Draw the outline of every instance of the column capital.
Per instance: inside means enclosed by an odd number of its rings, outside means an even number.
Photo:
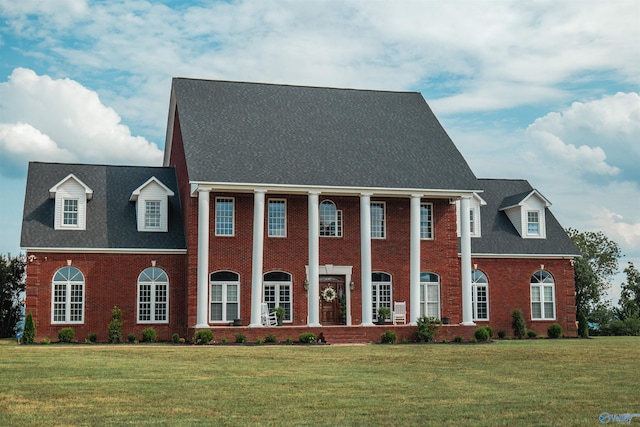
[[[267,190],[262,188],[256,188],[258,189],[254,189],[254,193],[259,194],[263,194],[267,193]]]
[[[409,196],[413,199],[417,198],[420,199],[424,197],[424,194],[418,193],[413,193]]]
[[[361,192],[360,195],[362,197],[370,197],[374,195],[374,193],[372,192]]]

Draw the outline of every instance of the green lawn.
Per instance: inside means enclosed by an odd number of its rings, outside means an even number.
[[[601,337],[590,339],[500,341],[492,344],[460,344],[337,346],[236,346],[53,345],[19,346],[9,340],[0,345],[0,426],[106,425],[351,425],[374,426],[447,425],[600,425],[599,413],[640,413],[640,337]],[[640,418],[634,418],[632,424],[640,424]]]

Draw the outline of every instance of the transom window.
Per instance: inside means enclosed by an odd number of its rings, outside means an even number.
[[[475,320],[489,320],[488,295],[488,281],[486,275],[482,272],[478,270],[472,270],[472,296],[473,318]]]
[[[385,232],[386,225],[385,210],[385,202],[371,202],[371,238],[385,238],[386,233]]]
[[[226,198],[218,197],[216,200],[216,209],[215,216],[216,228],[215,234],[219,236],[230,236],[234,235],[234,198]]]
[[[78,199],[63,199],[63,225],[68,226],[78,226]]]
[[[166,323],[168,320],[168,291],[169,283],[167,274],[161,269],[157,267],[151,267],[144,270],[140,275],[138,279],[138,323]]]
[[[439,275],[429,272],[420,272],[420,315],[440,319],[440,288]]]
[[[269,311],[278,306],[285,308],[285,314],[283,321],[288,322],[292,321],[292,282],[290,274],[283,272],[272,272],[264,274],[263,293],[263,302],[268,305]]]
[[[286,237],[286,201],[283,199],[269,199],[268,204],[268,237]]]
[[[211,272],[210,279],[210,322],[230,322],[239,318],[240,308],[239,306],[240,300],[239,290],[240,292],[239,274],[228,271]]]
[[[161,201],[145,201],[145,228],[160,228],[161,224]]]
[[[372,275],[372,307],[373,319],[377,322],[378,314],[378,309],[381,307],[386,307],[392,310],[392,280],[389,274],[381,272],[374,272]]]
[[[420,207],[420,229],[421,239],[433,239],[433,226],[432,213],[433,207],[432,203],[422,203]]]
[[[320,236],[329,237],[342,237],[342,211],[337,209],[335,203],[329,200],[325,200],[319,204],[319,218],[320,224],[319,228],[320,232]]]
[[[555,320],[555,303],[554,280],[552,275],[548,272],[544,270],[538,270],[531,276],[531,306],[532,320]]]
[[[539,211],[527,211],[527,235],[540,235]]]
[[[81,324],[84,320],[84,292],[85,280],[84,276],[80,270],[71,266],[67,266],[58,270],[54,275],[52,286],[52,323],[64,323]]]

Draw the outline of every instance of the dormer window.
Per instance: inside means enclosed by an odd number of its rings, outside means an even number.
[[[52,187],[49,191],[50,198],[55,200],[54,227],[55,230],[86,230],[86,212],[87,202],[92,199],[93,192],[90,188],[74,175],[70,174],[65,178]]]
[[[512,196],[505,198],[499,210],[504,212],[507,216],[522,238],[537,239],[546,237],[545,209],[551,205],[549,201],[545,198],[536,190],[533,190],[528,192]]]
[[[527,235],[533,235],[538,236],[540,233],[539,211],[527,211]]]
[[[168,208],[169,198],[175,194],[172,191],[156,178],[152,177],[133,192],[129,200],[136,202],[137,228],[139,232],[168,232]]]

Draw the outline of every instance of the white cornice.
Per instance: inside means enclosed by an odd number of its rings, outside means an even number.
[[[65,248],[43,247],[38,247],[34,248],[24,248],[27,252],[36,253],[99,253],[122,254],[174,254],[179,255],[188,253],[186,249],[162,249],[140,248]]]
[[[481,259],[486,258],[492,258],[505,259],[509,258],[522,259],[548,259],[552,258],[557,259],[573,259],[579,256],[574,254],[513,254],[479,253],[471,253],[472,258],[477,258]],[[458,254],[459,258],[461,255],[459,252]]]

